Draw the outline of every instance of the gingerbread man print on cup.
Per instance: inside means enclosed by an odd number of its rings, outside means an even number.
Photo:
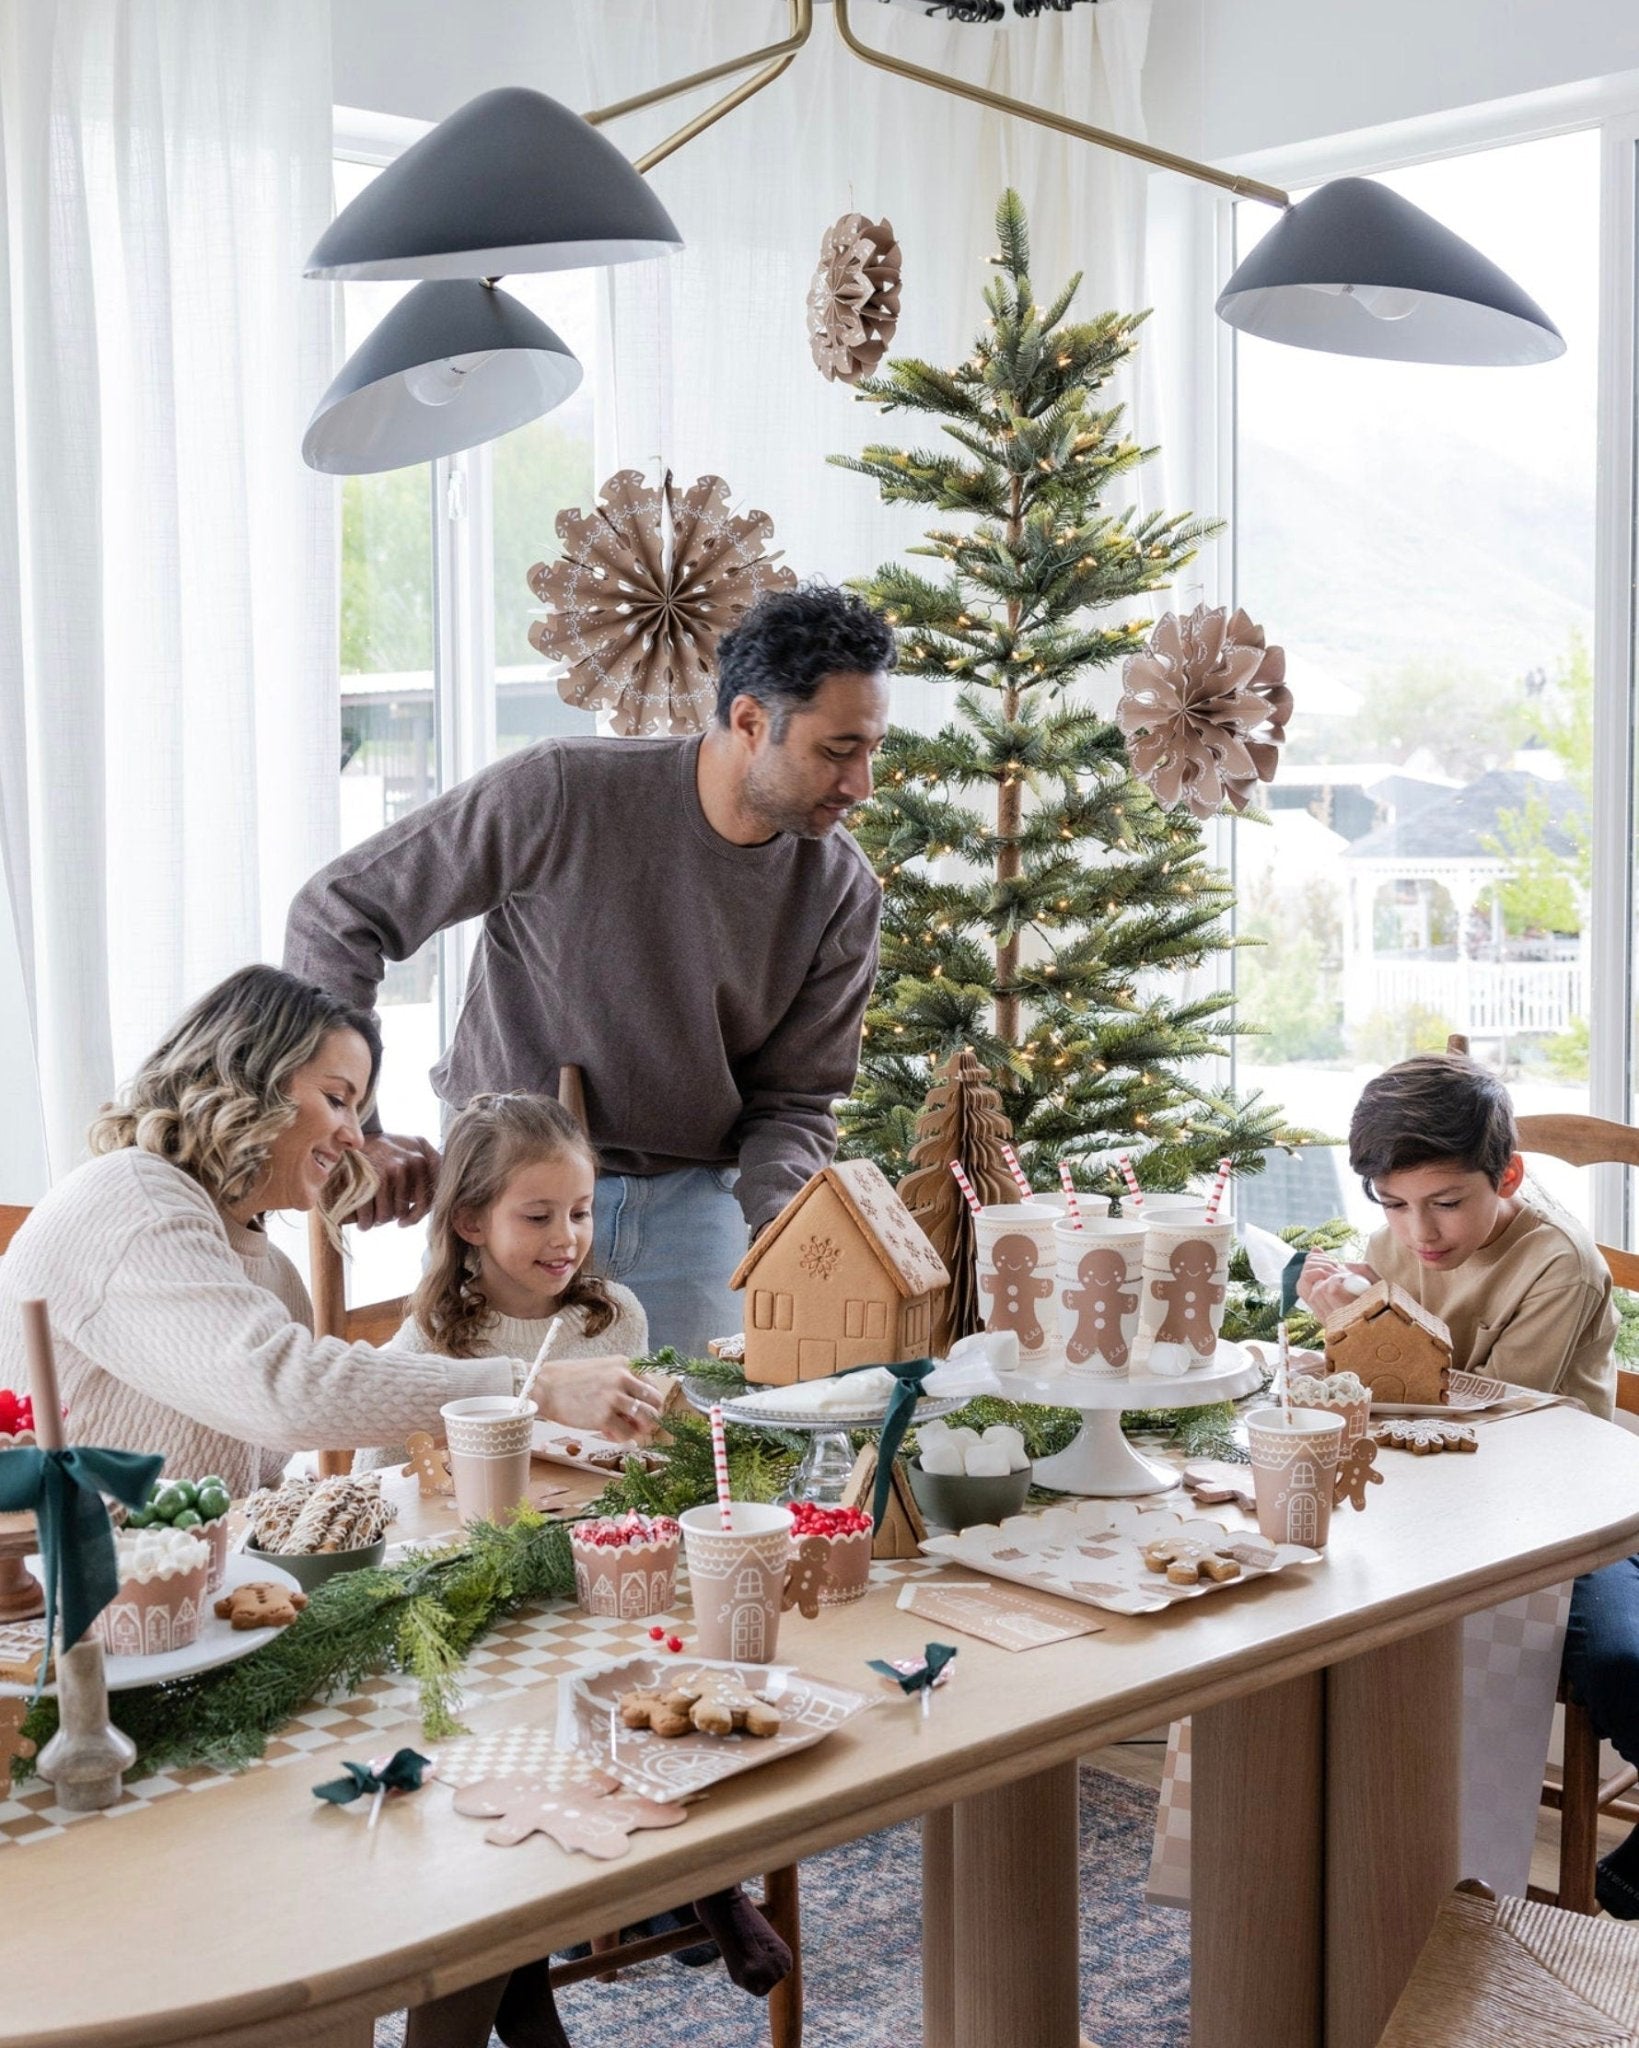
[[[1185,1345],[1203,1357],[1211,1356],[1217,1347],[1216,1321],[1211,1311],[1224,1301],[1226,1289],[1215,1278],[1218,1261],[1212,1243],[1192,1238],[1173,1247],[1169,1258],[1170,1278],[1150,1280],[1153,1297],[1165,1305],[1166,1314],[1156,1333],[1156,1343]]]
[[[1076,1273],[1081,1286],[1065,1291],[1063,1303],[1077,1314],[1076,1325],[1066,1344],[1066,1359],[1071,1364],[1082,1364],[1096,1355],[1115,1371],[1125,1368],[1130,1357],[1125,1325],[1138,1305],[1138,1293],[1123,1291],[1127,1283],[1127,1259],[1122,1251],[1105,1245],[1088,1251],[1080,1261]]]
[[[981,1275],[981,1289],[992,1298],[987,1320],[989,1329],[1015,1331],[1024,1352],[1039,1352],[1046,1342],[1037,1304],[1054,1293],[1053,1281],[1036,1274],[1041,1252],[1033,1238],[1020,1232],[1000,1236],[991,1249],[992,1270]]]

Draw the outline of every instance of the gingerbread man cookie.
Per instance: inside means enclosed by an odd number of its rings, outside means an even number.
[[[994,1270],[983,1274],[980,1288],[993,1298],[987,1325],[993,1330],[1013,1330],[1025,1351],[1040,1351],[1046,1343],[1036,1304],[1054,1293],[1053,1281],[1035,1276],[1040,1253],[1034,1239],[1022,1233],[1008,1233],[997,1239],[990,1253]]]
[[[1067,1361],[1078,1365],[1097,1355],[1112,1369],[1118,1370],[1128,1365],[1129,1347],[1122,1333],[1122,1319],[1130,1317],[1137,1304],[1137,1294],[1122,1291],[1126,1283],[1126,1262],[1122,1253],[1108,1246],[1087,1251],[1076,1268],[1080,1287],[1064,1292],[1063,1301],[1078,1314],[1077,1325],[1066,1346]]]
[[[1218,1259],[1211,1243],[1203,1240],[1187,1240],[1174,1248],[1169,1259],[1170,1279],[1151,1279],[1152,1297],[1166,1305],[1166,1315],[1155,1335],[1155,1343],[1185,1345],[1204,1357],[1212,1355],[1217,1345],[1210,1311],[1225,1299],[1225,1287],[1214,1278]]]
[[[789,1611],[795,1606],[805,1618],[814,1619],[818,1615],[823,1590],[828,1580],[830,1565],[830,1545],[823,1537],[814,1536],[805,1539],[799,1544],[788,1570],[782,1601],[782,1611]]]
[[[214,1611],[218,1618],[228,1620],[235,1631],[249,1631],[263,1628],[288,1626],[308,1603],[306,1594],[271,1581],[251,1581],[234,1588],[216,1601]]]

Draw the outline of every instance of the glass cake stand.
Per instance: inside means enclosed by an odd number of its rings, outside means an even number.
[[[1168,1491],[1181,1484],[1178,1472],[1140,1456],[1121,1431],[1123,1411],[1193,1407],[1236,1400],[1259,1390],[1264,1381],[1263,1369],[1242,1345],[1220,1340],[1211,1362],[1181,1376],[1092,1374],[1068,1369],[1061,1359],[1034,1362],[1002,1377],[1004,1398],[1021,1404],[1078,1409],[1082,1416],[1082,1428],[1065,1450],[1034,1462],[1033,1483],[1061,1492],[1095,1498],[1127,1498]]]
[[[801,1419],[752,1414],[725,1404],[725,1419],[741,1426],[807,1438],[803,1455],[787,1487],[776,1498],[775,1505],[791,1505],[801,1501],[831,1506],[839,1505],[856,1460],[850,1432],[879,1432],[886,1418],[882,1411]],[[959,1398],[928,1398],[918,1401],[910,1427],[949,1414],[966,1404]],[[684,1393],[691,1406],[705,1414],[722,1396],[720,1390],[705,1382],[684,1380]],[[756,1389],[749,1389],[747,1395],[731,1397],[735,1401],[755,1397]]]

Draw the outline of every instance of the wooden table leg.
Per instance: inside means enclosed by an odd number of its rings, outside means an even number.
[[[954,1809],[946,1806],[924,1814],[921,1821],[922,1885],[922,1910],[923,2048],[955,2048],[955,1957],[953,1915],[953,1845]]]
[[[1322,2024],[1324,1773],[1324,1684],[1318,1672],[1206,1710],[1192,1717],[1190,1786],[1191,1882],[1191,2048],[1319,2048]]]
[[[1374,2048],[1433,1924],[1440,1904],[1460,1877],[1461,1624],[1452,1622],[1329,1668],[1326,1678],[1325,2044],[1327,2048]]]
[[[956,1959],[953,2048],[1078,2048],[1079,2039],[1078,1926],[1078,1770],[1073,1760],[959,1802],[953,1807],[951,1908],[949,1922]]]

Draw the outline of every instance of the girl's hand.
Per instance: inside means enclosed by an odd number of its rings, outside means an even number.
[[[1346,1307],[1363,1291],[1360,1282],[1375,1283],[1379,1277],[1369,1265],[1345,1264],[1325,1253],[1310,1253],[1301,1270],[1296,1289],[1297,1296],[1322,1321]]]
[[[653,1386],[631,1371],[627,1359],[599,1359],[554,1361],[545,1366],[535,1385],[544,1418],[559,1424],[601,1433],[621,1442],[647,1442],[659,1423],[659,1410]]]

